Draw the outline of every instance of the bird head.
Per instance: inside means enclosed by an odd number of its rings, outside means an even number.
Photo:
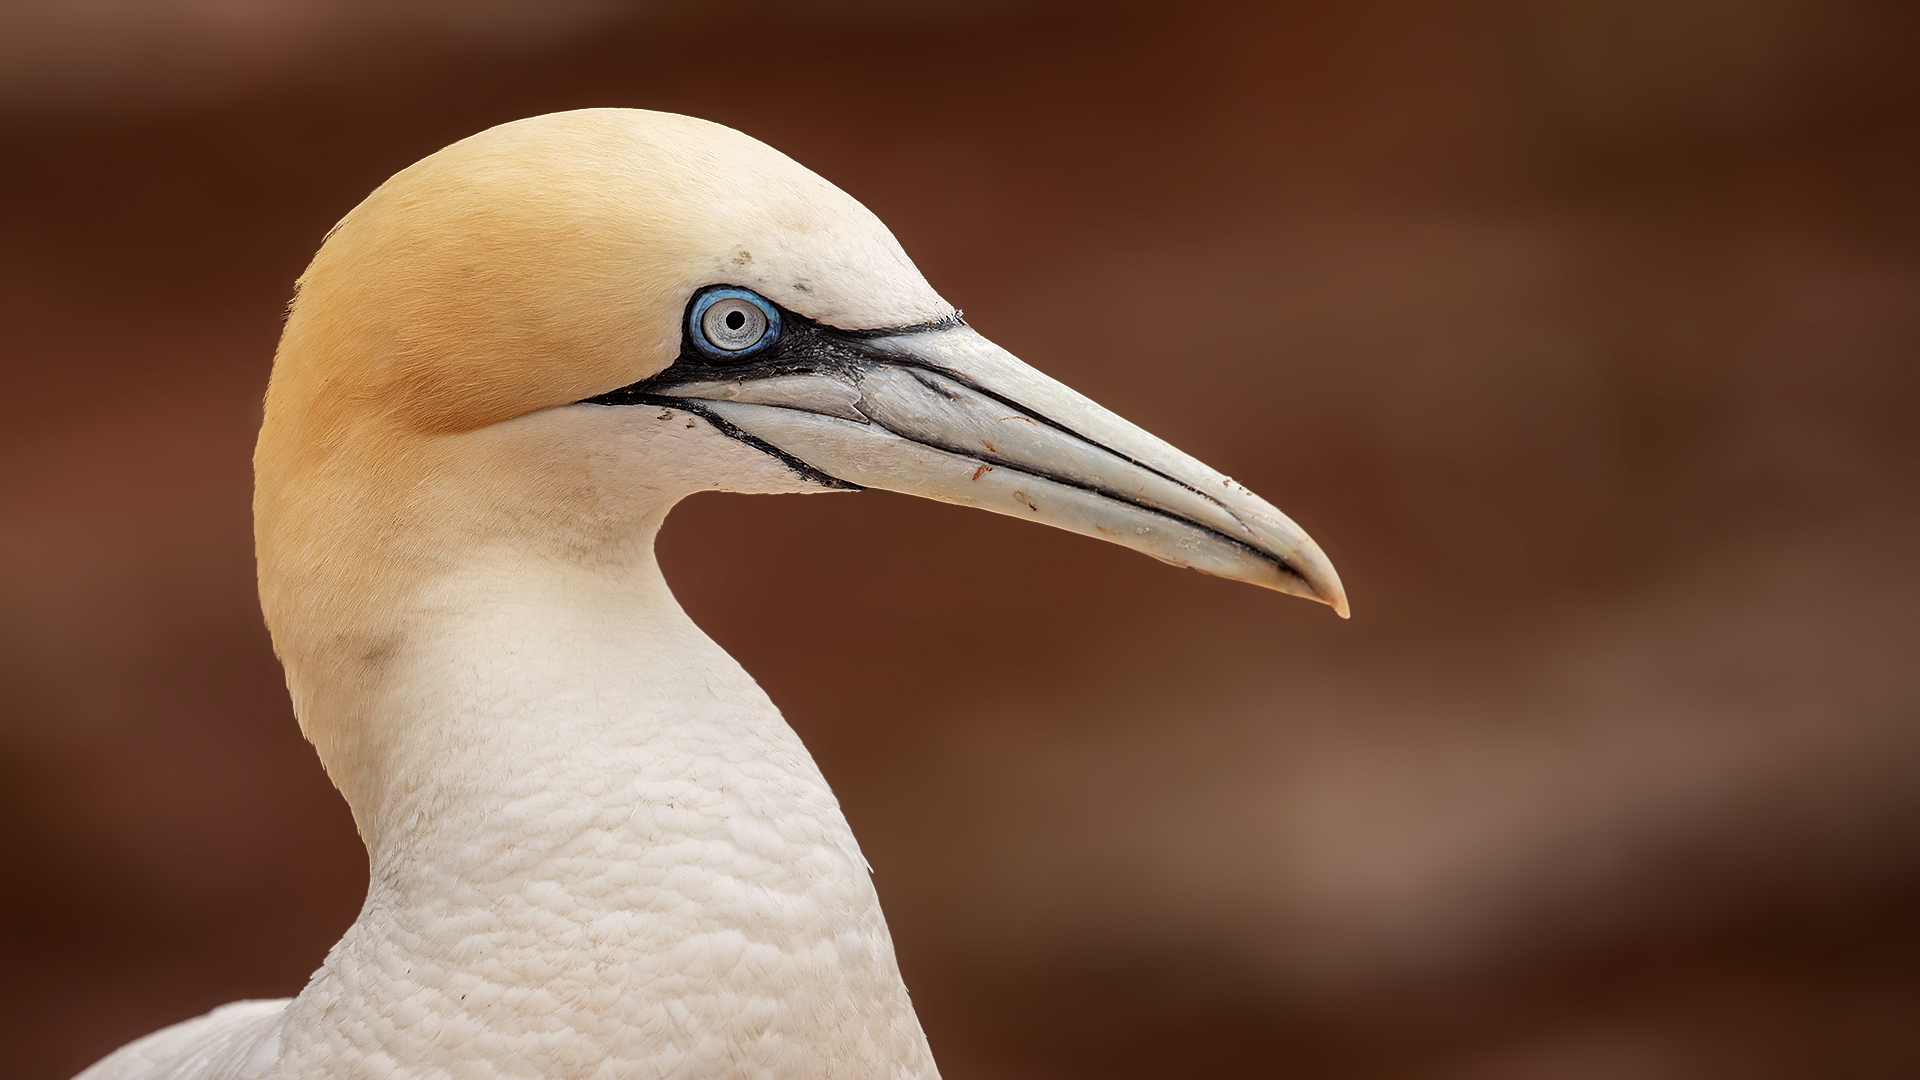
[[[977,334],[926,282],[883,224],[850,196],[770,147],[728,128],[686,117],[630,110],[582,110],[505,124],[452,145],[392,177],[336,226],[301,279],[276,359],[256,461],[256,527],[263,605],[301,705],[300,670],[320,661],[375,671],[404,634],[394,597],[470,550],[512,548],[522,557],[620,563],[682,496],[699,490],[808,491],[884,488],[1026,518],[1118,543],[1168,562],[1348,608],[1337,574],[1316,544],[1286,516],[1242,486],[1030,367]]]

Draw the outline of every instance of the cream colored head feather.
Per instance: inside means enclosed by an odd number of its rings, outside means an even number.
[[[951,315],[881,222],[852,198],[774,149],[724,126],[673,114],[599,108],[543,116],[498,126],[448,147],[392,177],[334,227],[300,282],[274,366],[256,457],[256,537],[263,605],[292,682],[303,725],[334,769],[339,730],[314,728],[308,703],[321,681],[374,679],[405,640],[405,590],[485,535],[514,535],[533,544],[617,542],[661,506],[608,499],[584,461],[594,450],[544,431],[532,444],[470,437],[491,425],[637,382],[667,367],[680,351],[682,312],[696,287],[721,282],[741,283],[832,326],[911,326]],[[729,469],[724,462],[674,496],[707,486],[763,491],[762,468]]]

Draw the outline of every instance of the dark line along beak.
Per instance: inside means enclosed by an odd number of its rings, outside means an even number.
[[[1321,601],[1345,618],[1350,612],[1338,575],[1317,544],[1283,513],[1234,481],[1016,359],[955,319],[952,323],[885,336],[844,334],[819,326],[814,347],[750,370],[681,363],[649,381],[615,393],[627,400],[679,405],[699,411],[725,432],[775,454],[816,480],[886,489],[1034,520],[1129,547],[1167,562]]]

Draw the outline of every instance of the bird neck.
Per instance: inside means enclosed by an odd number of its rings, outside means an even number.
[[[351,807],[371,858],[366,906],[285,1016],[282,1076],[414,1076],[393,1062],[434,1062],[432,1075],[503,1076],[495,1062],[527,1062],[512,1075],[616,1076],[936,1076],[902,981],[868,870],[835,799],[804,747],[754,681],[685,616],[661,578],[652,543],[670,507],[721,472],[735,491],[792,491],[812,488],[773,457],[729,438],[699,442],[694,420],[673,410],[566,406],[454,436],[390,436],[375,424],[333,431],[271,395],[257,460],[256,523],[262,603],[302,726]]]
[[[524,1050],[528,1032],[559,1030],[567,1059],[628,1062],[649,1075],[695,1063],[690,1075],[832,1075],[935,1075],[862,857],[832,793],[802,744],[754,681],[683,614],[660,575],[648,536],[622,561],[534,558],[510,548],[479,552],[419,592],[409,627],[360,723],[379,734],[365,760],[379,768],[346,784],[372,860],[369,896],[360,917],[289,1014],[289,1039],[338,1069],[322,1042],[344,1014],[377,1025],[414,1023],[381,1046],[444,1055],[449,1044],[481,1061]]]
[[[838,809],[798,739],[751,677],[694,625],[675,601],[657,568],[650,531],[615,554],[535,555],[508,545],[469,551],[460,563],[421,585],[383,678],[355,708],[364,754],[346,785],[377,876],[403,881],[409,873],[440,860],[463,835],[499,835],[522,850],[563,845],[582,829],[633,837],[645,836],[644,809],[702,786],[724,786],[728,779],[716,763],[772,751],[798,784],[819,789],[822,809],[837,820]],[[578,820],[567,809],[573,804],[622,806],[620,827]]]

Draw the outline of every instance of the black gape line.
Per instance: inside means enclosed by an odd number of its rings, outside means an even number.
[[[781,315],[781,338],[764,350],[737,362],[711,359],[692,342],[692,312],[700,297],[712,289],[737,286],[708,286],[691,296],[682,319],[682,348],[674,363],[651,377],[578,402],[606,406],[652,405],[699,415],[720,432],[780,460],[805,479],[830,489],[858,491],[865,487],[834,476],[728,422],[695,399],[674,396],[673,389],[687,384],[720,381],[748,382],[786,375],[825,375],[858,386],[860,371],[877,366],[917,369],[948,379],[1076,440],[1099,449],[1212,502],[1237,520],[1239,516],[1206,491],[1078,432],[980,384],[961,372],[931,363],[916,355],[871,344],[883,339],[966,327],[961,311],[939,320],[914,325],[850,330],[825,325],[775,304]],[[1312,591],[1306,577],[1275,552],[1266,551],[1211,527],[1123,493],[1093,487],[1069,477],[969,448],[943,445],[904,435],[934,448],[1076,488],[1156,514],[1208,534],[1271,563]]]
[[[845,330],[824,325],[779,306],[781,336],[772,346],[746,359],[733,362],[710,358],[692,342],[694,308],[703,295],[717,288],[739,288],[725,285],[705,287],[690,297],[682,317],[682,350],[672,365],[649,378],[578,402],[605,406],[656,405],[699,415],[718,431],[782,461],[802,477],[829,489],[864,491],[863,486],[835,477],[726,421],[697,400],[671,395],[671,388],[690,383],[730,379],[741,382],[792,374],[829,374],[852,380],[855,370],[879,362],[909,365],[915,358],[860,346],[864,340],[948,329],[966,325],[960,312],[923,324],[869,329]],[[960,375],[942,372],[965,383]]]

